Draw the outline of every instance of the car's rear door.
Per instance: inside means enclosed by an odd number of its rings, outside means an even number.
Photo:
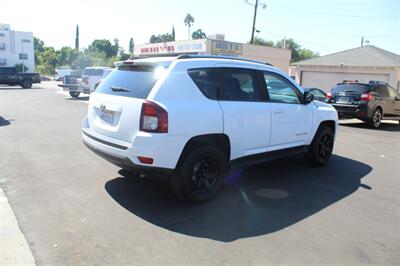
[[[293,83],[279,73],[264,71],[263,74],[268,96],[268,101],[271,111],[271,123],[272,130],[268,150],[270,151],[306,145],[306,142],[309,138],[312,125],[312,116],[311,105],[304,105],[302,102],[302,93]]]
[[[262,93],[259,75],[256,69],[252,69],[229,67],[220,67],[222,90],[219,97],[219,102],[223,112],[224,124],[224,132],[229,136],[231,144],[231,159],[253,155],[252,160],[264,158],[271,132],[271,115],[269,107]]]

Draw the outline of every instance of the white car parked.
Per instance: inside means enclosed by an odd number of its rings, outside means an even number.
[[[123,62],[104,80],[90,97],[88,115],[84,118],[82,130],[83,141],[90,149],[110,162],[126,170],[144,174],[169,176],[173,193],[192,202],[203,202],[215,195],[221,186],[230,166],[256,163],[296,153],[305,153],[309,161],[315,165],[325,165],[331,156],[338,125],[338,116],[336,110],[330,105],[316,101],[287,75],[278,69],[262,63],[239,59],[210,56],[195,56],[184,55],[172,58],[150,58]]]

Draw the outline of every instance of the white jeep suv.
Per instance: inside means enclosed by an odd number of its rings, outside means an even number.
[[[313,100],[312,95],[306,92],[282,71],[267,64],[241,59],[205,56],[182,55],[177,57],[162,57],[132,60],[123,62],[103,80],[89,100],[88,116],[84,118],[82,130],[83,141],[93,151],[110,162],[128,171],[154,176],[169,176],[172,191],[180,197],[193,202],[203,202],[213,197],[221,186],[230,166],[234,166],[262,162],[279,157],[303,152],[313,165],[325,165],[330,158],[338,125],[338,116],[336,110],[330,105]]]

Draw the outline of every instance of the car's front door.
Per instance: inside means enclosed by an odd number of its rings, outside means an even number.
[[[269,107],[265,100],[265,93],[260,88],[260,79],[255,69],[251,69],[223,67],[219,69],[221,70],[220,82],[222,89],[219,98],[219,102],[223,112],[224,124],[224,132],[229,136],[231,144],[231,159],[236,159],[242,157],[253,155],[262,158],[267,150],[267,144],[269,140],[271,131],[271,116]]]
[[[271,151],[305,145],[309,137],[312,124],[312,117],[311,104],[307,105],[303,104],[302,94],[298,88],[295,85],[282,75],[277,73],[264,71],[263,74],[266,86],[269,104],[271,108],[271,116],[272,130],[268,150]]]

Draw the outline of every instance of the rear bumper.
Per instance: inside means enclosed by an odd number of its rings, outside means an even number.
[[[358,105],[340,104],[332,104],[332,105],[337,111],[340,119],[341,118],[364,118],[368,116],[367,110],[366,106],[362,105]]]
[[[133,171],[147,175],[150,175],[156,177],[169,177],[173,173],[173,169],[162,168],[156,167],[149,167],[135,164],[130,160],[126,157],[120,157],[106,152],[98,147],[94,145],[84,137],[82,142],[92,151],[109,162],[121,168],[129,171]],[[87,134],[83,134],[87,136],[88,138]]]
[[[128,170],[136,171],[141,173],[157,175],[161,174],[164,175],[172,173],[176,166],[187,139],[183,137],[171,136],[160,134],[154,134],[138,132],[131,143],[125,142],[100,134],[89,127],[88,120],[86,116],[83,121],[82,130],[82,138],[85,145],[97,154],[113,164]],[[144,164],[138,160],[138,156],[153,158],[153,164]]]

